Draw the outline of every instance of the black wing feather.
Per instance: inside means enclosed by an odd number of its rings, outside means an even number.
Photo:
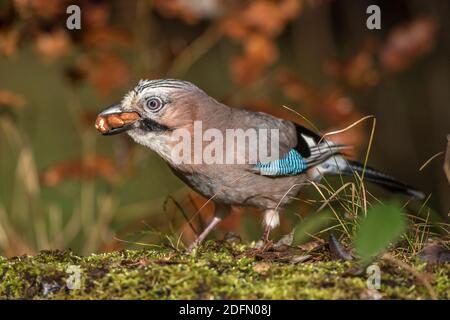
[[[297,145],[295,148],[300,154],[303,158],[308,158],[311,156],[311,152],[310,147],[307,142],[302,135],[305,135],[312,138],[318,144],[321,138],[318,134],[317,134],[310,130],[298,124],[295,124],[295,126],[297,134]]]

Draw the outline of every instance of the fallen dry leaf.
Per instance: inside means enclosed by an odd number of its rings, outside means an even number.
[[[259,262],[255,264],[252,269],[256,272],[259,273],[264,274],[268,272],[269,269],[270,271],[271,265],[272,264],[265,262]]]
[[[428,244],[419,254],[420,259],[429,263],[439,263],[446,262],[446,263],[450,262],[450,250],[449,250],[438,244],[432,243],[433,244]]]
[[[224,236],[224,241],[231,244],[238,244],[242,242],[242,241],[241,237],[237,234],[232,232],[227,232]]]
[[[286,235],[282,236],[278,242],[273,245],[273,249],[276,251],[282,251],[286,250],[292,245],[294,233],[292,232]]]
[[[293,256],[289,261],[289,263],[294,264],[302,263],[307,261],[311,259],[313,257],[310,255],[302,255],[298,256]]]
[[[312,241],[310,242],[309,242],[302,244],[298,246],[299,248],[305,251],[311,251],[321,247],[326,243],[323,241]]]
[[[366,289],[362,291],[360,295],[360,299],[365,300],[381,300],[383,296],[382,295],[378,290],[374,289]]]
[[[336,238],[332,233],[329,238],[328,246],[333,255],[337,257],[339,259],[344,261],[348,261],[353,260],[353,256],[348,252]]]

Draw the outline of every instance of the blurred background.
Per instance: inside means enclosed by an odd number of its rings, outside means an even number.
[[[445,149],[447,135],[450,131],[450,2],[443,0],[399,0],[395,1],[309,0],[134,0],[128,1],[0,0],[0,254],[8,256],[37,252],[42,249],[71,249],[82,254],[169,242],[191,241],[194,235],[188,221],[199,230],[210,217],[214,208],[209,204],[198,213],[205,200],[182,184],[156,154],[132,143],[127,136],[103,137],[95,130],[93,124],[96,114],[106,106],[117,101],[141,79],[178,78],[191,81],[219,100],[230,105],[266,112],[304,124],[309,120],[323,133],[344,128],[367,115],[374,115],[377,120],[368,163],[415,186],[431,196],[427,204],[435,215],[445,219],[450,211],[449,186],[443,171],[443,155],[438,155],[423,168],[418,170],[427,160]],[[260,216],[255,210],[236,208],[215,233],[216,238],[231,230],[239,234],[245,242],[260,237]],[[373,119],[368,119],[332,139],[356,145],[352,157],[363,160],[368,148]],[[316,210],[321,204],[307,200],[320,198],[312,187],[287,212],[279,233],[289,233],[298,218]],[[76,3],[81,9],[81,30],[68,30],[66,7]],[[368,30],[366,8],[375,3],[381,8],[381,30]],[[377,197],[393,197],[374,187],[369,188]],[[300,113],[303,117],[283,107],[284,105]]]

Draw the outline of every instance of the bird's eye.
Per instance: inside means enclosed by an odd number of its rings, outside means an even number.
[[[154,97],[149,99],[146,101],[146,106],[150,111],[155,112],[159,111],[162,108],[163,104],[162,100],[158,98]]]

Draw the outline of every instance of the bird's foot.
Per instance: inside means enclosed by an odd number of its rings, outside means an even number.
[[[202,241],[203,240],[198,238],[194,240],[189,246],[186,251],[188,253],[190,253],[201,244]]]
[[[190,244],[188,248],[186,250],[187,253],[191,253],[198,245],[197,243],[194,243]]]
[[[267,225],[264,230],[263,234],[260,240],[256,243],[255,248],[261,251],[266,251],[271,248],[273,247],[273,240],[272,242],[269,238],[271,230],[271,226]]]
[[[273,241],[265,239],[260,239],[255,245],[255,247],[257,250],[262,252],[267,251],[271,248],[273,247]]]
[[[214,217],[207,227],[205,229],[194,241],[188,248],[187,251],[189,253],[193,251],[193,249],[200,245],[207,236],[221,220],[221,218],[219,217]]]

